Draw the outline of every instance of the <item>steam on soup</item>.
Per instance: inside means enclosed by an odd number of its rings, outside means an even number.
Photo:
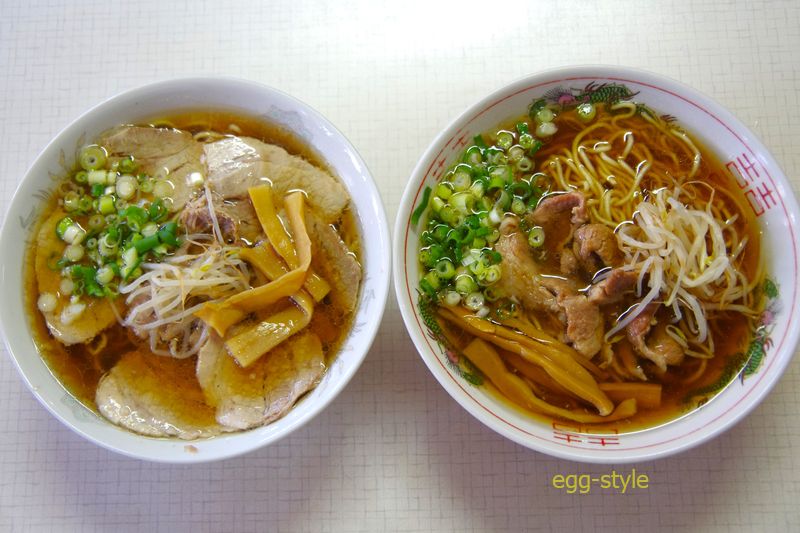
[[[414,214],[425,222],[420,244],[420,309],[431,332],[458,359],[464,356],[468,374],[477,368],[501,397],[537,416],[623,431],[643,428],[673,418],[719,391],[742,367],[744,354],[761,304],[758,288],[763,279],[759,255],[759,235],[743,198],[714,157],[669,117],[660,117],[647,107],[622,99],[588,98],[562,105],[541,99],[532,103],[528,114],[474,138]]]
[[[78,165],[62,179],[42,217],[36,237],[30,246],[27,277],[30,311],[40,351],[56,376],[80,401],[120,426],[145,435],[191,439],[260,426],[283,416],[299,398],[316,386],[349,330],[362,278],[359,235],[347,190],[306,147],[279,129],[248,118],[221,113],[189,113],[145,125],[122,125],[108,130],[78,152]]]

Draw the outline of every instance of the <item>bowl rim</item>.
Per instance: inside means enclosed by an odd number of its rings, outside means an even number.
[[[89,425],[76,425],[63,413],[67,408],[59,405],[47,396],[56,398],[63,393],[75,399],[58,379],[54,377],[60,388],[52,393],[40,390],[23,370],[4,320],[0,320],[0,332],[9,357],[25,385],[40,404],[66,427],[87,440],[107,450],[136,459],[159,463],[176,464],[190,464],[210,462],[237,457],[278,441],[307,424],[331,404],[345,388],[363,363],[373,345],[384,316],[391,280],[391,242],[388,222],[383,201],[372,174],[363,158],[343,132],[317,110],[303,101],[270,85],[238,77],[224,76],[195,76],[161,80],[136,86],[119,92],[88,108],[67,124],[40,150],[22,175],[8,204],[0,232],[0,249],[5,249],[10,240],[11,213],[14,206],[20,203],[23,192],[33,180],[32,171],[50,152],[63,146],[69,134],[97,113],[109,112],[120,104],[131,107],[130,100],[137,97],[152,98],[152,93],[167,90],[179,91],[189,86],[199,85],[221,91],[235,87],[257,92],[270,100],[282,100],[302,112],[324,128],[327,138],[333,138],[343,149],[354,166],[361,168],[359,186],[366,186],[369,202],[355,208],[363,225],[367,220],[362,215],[368,215],[370,224],[375,226],[378,239],[373,245],[374,263],[383,266],[382,270],[364,273],[359,301],[354,316],[365,301],[363,286],[368,278],[375,284],[369,296],[372,300],[370,318],[357,335],[364,348],[362,353],[356,353],[351,364],[335,374],[337,379],[325,388],[329,391],[323,401],[309,405],[299,417],[289,423],[279,432],[261,436],[256,434],[271,424],[247,430],[223,434],[205,439],[189,440],[149,437],[125,430],[100,417],[105,426],[115,427],[128,435],[125,439],[131,441],[123,447],[108,442],[93,434]],[[207,440],[217,440],[237,443],[203,453],[177,453],[174,449],[177,445],[182,449]],[[144,453],[136,450],[135,443],[143,440],[157,443],[155,453]],[[4,271],[7,266],[18,267],[16,259],[12,261],[0,261],[0,279],[5,277]],[[322,160],[326,161],[326,154],[304,139]],[[214,104],[208,107],[223,108],[237,108],[236,102],[226,104]],[[307,399],[303,396],[290,412]],[[76,400],[86,411],[95,414]],[[349,339],[357,333],[351,331]]]
[[[759,372],[759,380],[765,384],[756,391],[737,400],[736,404],[741,410],[729,415],[731,408],[720,414],[707,426],[695,428],[690,433],[633,451],[627,449],[621,453],[598,453],[595,449],[555,446],[544,440],[537,442],[534,435],[499,417],[469,393],[465,388],[444,366],[434,353],[417,319],[406,268],[406,253],[410,230],[409,218],[433,165],[467,124],[503,101],[523,92],[560,81],[564,82],[595,79],[612,82],[631,82],[664,92],[704,112],[760,157],[774,188],[781,193],[781,201],[795,242],[800,209],[790,184],[779,164],[754,133],[722,105],[694,88],[672,78],[641,69],[614,65],[574,65],[542,70],[517,79],[494,90],[468,107],[454,118],[439,132],[420,157],[411,174],[401,199],[394,226],[393,245],[394,258],[393,273],[395,293],[404,323],[418,353],[438,382],[467,412],[494,431],[525,447],[563,459],[603,464],[624,463],[661,458],[684,451],[709,441],[745,418],[769,393],[783,374],[791,360],[800,339],[800,328],[788,330],[765,368]],[[795,279],[793,295],[786,300],[791,304],[787,321],[791,320],[798,301],[797,289],[798,283]],[[652,429],[671,425],[686,417],[679,418]],[[793,249],[795,266],[798,260],[797,250]],[[646,429],[631,434],[650,431]]]

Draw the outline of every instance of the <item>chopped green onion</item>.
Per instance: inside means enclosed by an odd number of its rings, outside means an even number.
[[[113,196],[109,195],[104,195],[99,198],[97,208],[100,214],[105,215],[109,215],[116,212],[115,200]]]
[[[517,162],[525,156],[525,150],[522,146],[518,145],[514,145],[514,146],[510,148],[508,153],[509,161],[513,162]]]
[[[483,161],[483,157],[481,153],[481,149],[477,146],[472,146],[466,150],[464,161],[467,163],[474,166],[480,165]]]
[[[462,168],[457,170],[454,174],[452,180],[454,191],[459,192],[465,191],[469,188],[472,183],[472,179],[470,173]]]
[[[423,192],[423,195],[420,203],[417,207],[412,214],[411,221],[411,225],[416,225],[419,221],[422,215],[427,207],[431,192],[431,187],[426,186]]]
[[[530,231],[528,235],[528,242],[531,247],[537,248],[543,245],[545,237],[545,232],[541,226],[534,226]]]
[[[485,192],[485,186],[483,181],[475,180],[469,188],[469,192],[477,199],[482,198]]]
[[[113,269],[110,266],[106,265],[98,269],[95,278],[98,283],[102,285],[108,285],[114,278],[115,274]]]
[[[442,182],[437,185],[435,193],[437,197],[443,200],[448,200],[453,193],[453,186],[446,182]]]
[[[40,295],[37,301],[37,306],[40,311],[44,313],[53,312],[57,306],[58,301],[56,296],[51,293],[45,292]]]
[[[166,180],[156,180],[153,184],[153,188],[152,192],[155,197],[160,198],[167,198],[171,197],[174,191],[174,185],[170,182]]]
[[[79,261],[83,258],[84,254],[84,247],[79,244],[71,244],[66,247],[64,251],[64,257],[69,261],[75,263]]]
[[[451,229],[450,227],[444,224],[440,224],[435,226],[432,233],[435,241],[440,243],[446,240],[448,234]]]
[[[120,267],[120,274],[124,281],[130,277],[141,262],[138,252],[134,246],[124,251],[122,255],[122,264]]]
[[[511,210],[515,215],[520,215],[524,214],[527,209],[525,202],[520,198],[514,198],[511,204]]]
[[[145,225],[142,229],[141,232],[143,236],[148,237],[154,235],[158,232],[159,228],[156,223],[150,222]]]
[[[450,205],[445,205],[439,213],[439,216],[443,222],[453,225],[456,221],[458,217],[457,211]]]
[[[166,244],[173,246],[178,246],[180,243],[175,234],[177,230],[177,223],[173,222],[168,222],[161,227],[158,231],[157,236],[160,242]]]
[[[576,113],[579,119],[583,122],[587,123],[591,121],[595,118],[596,114],[596,110],[594,105],[590,102],[586,102],[581,104],[576,107]]]
[[[79,210],[80,206],[80,197],[77,192],[71,191],[66,193],[63,199],[64,207],[68,212],[75,211]]]
[[[89,185],[106,185],[107,181],[107,172],[104,170],[92,170],[88,172],[88,176],[87,181]]]
[[[138,186],[138,182],[135,177],[128,175],[122,175],[116,182],[115,187],[117,195],[121,198],[128,200],[135,196]]]
[[[522,172],[526,172],[531,169],[533,164],[530,158],[526,157],[522,157],[517,161],[516,166],[517,170]]]
[[[544,107],[536,113],[535,119],[540,125],[545,123],[549,123],[553,121],[555,117],[554,113],[549,107]]]
[[[513,178],[513,173],[510,166],[505,165],[498,165],[490,171],[490,188],[496,178],[502,179],[506,183],[510,183]]]
[[[507,186],[506,189],[509,193],[524,200],[530,196],[532,190],[530,184],[525,181],[514,181]]]
[[[456,276],[455,283],[455,288],[457,292],[463,295],[468,294],[478,289],[478,286],[473,277],[469,273],[465,273]]]
[[[156,222],[160,221],[168,215],[168,209],[163,200],[157,197],[151,204],[148,211],[149,216],[152,221]]]
[[[89,218],[88,223],[89,228],[95,232],[101,229],[105,226],[105,219],[102,215],[98,214],[94,214]]]
[[[523,122],[520,122],[516,124],[516,128],[517,132],[521,135],[528,134],[529,130],[529,127],[527,123]]]
[[[447,280],[452,279],[455,275],[455,268],[450,260],[446,259],[442,259],[435,264],[435,269],[440,279]]]
[[[530,150],[534,143],[534,137],[526,132],[520,136],[519,143],[520,147],[526,150]]]
[[[543,97],[531,103],[529,110],[529,116],[534,119],[538,113],[542,109],[546,107],[546,101]]]
[[[441,281],[439,276],[436,270],[431,270],[425,275],[423,279],[435,290],[439,289],[441,285]]]
[[[496,145],[502,149],[502,150],[507,151],[514,143],[514,136],[511,132],[505,131],[500,131],[497,135],[497,140]]]
[[[495,286],[489,286],[484,288],[483,292],[485,297],[488,302],[493,302],[499,299],[502,295],[502,291]]]
[[[86,232],[75,222],[69,217],[64,217],[56,224],[56,234],[60,239],[69,244],[79,244],[82,240]]]
[[[467,192],[459,192],[450,197],[449,205],[457,211],[465,214],[470,213],[475,202],[475,197]]]
[[[492,265],[485,269],[480,280],[484,282],[487,286],[495,283],[500,279],[501,275],[501,269],[500,265]]]
[[[160,244],[159,236],[155,234],[148,237],[143,237],[142,239],[135,241],[133,246],[139,255],[143,255]]]
[[[141,207],[133,205],[135,206],[128,206],[124,211],[119,213],[122,216],[127,220],[128,224],[134,231],[138,231],[145,225],[148,220],[148,213]]]
[[[82,168],[88,171],[96,170],[105,167],[107,154],[104,148],[97,145],[89,145],[82,149],[79,155],[79,163]]]
[[[124,174],[129,174],[135,172],[138,165],[134,162],[133,156],[129,156],[120,160],[118,167],[120,171]]]
[[[484,305],[485,301],[484,295],[482,293],[476,291],[474,292],[468,293],[464,299],[464,306],[471,310],[476,311]]]
[[[74,179],[77,183],[82,184],[87,183],[88,179],[88,173],[84,170],[82,170],[75,173]]]
[[[444,294],[443,301],[447,306],[453,307],[457,305],[461,302],[461,296],[458,292],[450,290],[452,291],[448,291]]]
[[[98,239],[97,248],[99,254],[103,257],[112,257],[116,255],[118,251],[118,243],[108,232]]]
[[[543,122],[537,126],[536,131],[536,135],[541,138],[549,137],[555,134],[557,130],[557,126],[552,122]]]

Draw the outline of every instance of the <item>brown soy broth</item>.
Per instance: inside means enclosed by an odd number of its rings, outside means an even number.
[[[86,406],[96,412],[95,394],[99,381],[123,355],[137,349],[149,352],[148,343],[119,324],[105,330],[105,347],[95,353],[97,346],[92,343],[66,346],[57,341],[50,335],[44,318],[37,308],[38,290],[34,262],[36,247],[32,244],[27,247],[24,272],[26,311],[37,348],[49,369],[70,394]],[[261,119],[242,115],[229,111],[190,110],[163,117],[154,117],[140,125],[170,126],[192,132],[213,131],[225,134],[253,137],[267,143],[279,145],[292,154],[302,157],[311,163],[332,173],[331,169],[317,153],[285,128],[267,123]],[[335,357],[350,329],[353,317],[335,304],[329,296],[316,305],[309,329],[321,338],[327,365]],[[174,390],[194,391],[199,388],[194,370],[196,356],[183,360],[153,355],[159,368],[168,374]],[[357,219],[351,209],[346,209],[337,227],[343,239],[358,259],[362,255]],[[48,205],[42,210],[40,219],[30,235],[36,235],[41,225],[56,206],[56,195],[52,195]],[[147,393],[166,400],[168,395],[160,386],[153,386]],[[192,413],[186,412],[184,418],[191,419]]]
[[[743,355],[751,339],[751,321],[741,313],[727,312],[709,318],[709,327],[714,340],[715,356],[707,360],[705,369],[696,377],[701,361],[688,356],[682,364],[668,369],[662,377],[657,375],[652,364],[639,359],[651,382],[663,384],[661,406],[655,409],[641,409],[630,419],[600,424],[584,424],[568,421],[562,423],[585,431],[619,433],[637,431],[657,426],[684,415],[698,406],[698,402],[713,401],[707,390],[720,391],[738,374],[745,362]],[[701,163],[695,179],[708,184],[711,188],[695,187],[696,193],[706,201],[712,189],[717,191],[714,202],[723,202],[731,213],[739,213],[739,218],[735,224],[739,234],[747,237],[748,243],[742,256],[741,267],[748,279],[753,280],[764,273],[759,269],[761,232],[757,222],[743,195],[718,159],[695,137],[686,133],[701,153]],[[538,152],[535,157],[536,165],[543,165],[549,156],[556,154],[567,156],[566,151],[571,150],[573,138],[587,126],[574,118],[574,110],[569,110],[556,117],[557,131]],[[554,423],[552,418],[526,409],[508,400],[493,387],[486,387],[487,391],[507,406],[548,424]],[[656,129],[638,115],[629,119],[637,142],[646,142]],[[544,272],[561,276],[559,266],[552,249],[533,255],[539,260]],[[546,390],[546,401],[560,406],[583,409],[588,413],[594,412],[590,407],[577,405],[574,399]],[[676,161],[670,149],[674,141],[669,139],[665,143],[650,150],[654,161]],[[513,130],[516,123],[523,121],[530,122],[529,117],[523,116],[502,123],[497,129],[484,135],[491,145],[495,140],[494,131]],[[605,308],[607,325],[629,306],[629,301]],[[691,161],[684,157],[677,160],[682,169],[691,166]],[[539,321],[545,328],[553,322],[546,316],[538,316]],[[621,138],[611,144],[615,152],[621,148]],[[645,195],[649,189],[646,176],[641,185]],[[548,241],[561,241],[560,234],[554,239],[546,239],[543,248],[547,249]],[[628,158],[627,163],[634,168],[638,162]],[[549,175],[547,168],[536,167],[538,171]],[[599,105],[598,114],[606,112]],[[515,372],[514,368],[507,364],[509,371]]]

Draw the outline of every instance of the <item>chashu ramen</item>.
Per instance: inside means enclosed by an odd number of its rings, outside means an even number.
[[[79,150],[77,165],[63,176],[42,215],[35,240],[29,248],[26,275],[28,300],[37,346],[54,374],[76,398],[117,425],[147,436],[194,439],[261,426],[282,417],[303,395],[317,385],[349,331],[362,279],[359,236],[351,201],[345,188],[306,147],[282,130],[245,117],[221,113],[190,113],[143,125],[121,125],[107,131]]]

